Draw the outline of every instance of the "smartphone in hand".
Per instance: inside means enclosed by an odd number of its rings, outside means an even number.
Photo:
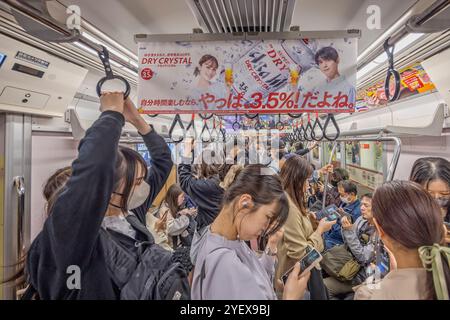
[[[314,248],[310,248],[310,250],[300,261],[300,265],[301,275],[302,275],[310,270],[314,267],[318,265],[322,259],[322,257],[320,253]],[[292,266],[281,278],[281,279],[285,284],[293,268]]]

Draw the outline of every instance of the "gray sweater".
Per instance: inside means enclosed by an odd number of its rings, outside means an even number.
[[[246,245],[245,242],[237,240],[231,241],[219,235],[211,233],[208,229],[198,254],[194,274],[191,293],[192,300],[273,300],[277,299],[273,288],[273,279],[275,268],[275,259],[265,254],[259,256]],[[202,268],[204,265],[204,277],[202,277]]]

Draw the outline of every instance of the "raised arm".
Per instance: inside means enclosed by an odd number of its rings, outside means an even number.
[[[53,253],[57,267],[64,270],[70,265],[85,266],[89,261],[98,236],[100,227],[109,203],[113,187],[114,169],[116,160],[118,143],[124,123],[123,108],[123,94],[109,93],[101,96],[101,109],[102,113],[97,121],[87,131],[85,136],[79,144],[77,159],[72,163],[72,175],[66,184],[65,189],[57,199],[44,226],[41,242],[42,246],[50,246],[49,251]]]

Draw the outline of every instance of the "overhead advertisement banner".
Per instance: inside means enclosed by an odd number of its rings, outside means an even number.
[[[309,112],[331,113],[354,112],[356,96],[356,76],[357,38],[323,39],[309,39],[291,40],[256,40],[185,42],[139,42],[139,58],[140,64],[138,89],[140,112],[148,114],[198,113],[237,114],[245,113],[272,114]]]

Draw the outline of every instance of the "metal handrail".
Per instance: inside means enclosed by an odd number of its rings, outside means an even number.
[[[391,141],[395,143],[393,157],[389,166],[388,172],[386,177],[386,181],[390,181],[393,180],[400,156],[402,143],[400,138],[398,137],[393,136],[390,136],[386,137],[364,137],[344,138],[340,138],[336,140],[341,142],[354,141],[371,141],[384,142]]]
[[[395,144],[393,156],[390,164],[386,178],[386,181],[392,181],[397,167],[400,156],[402,143],[400,138],[395,136],[383,137],[378,136],[376,137],[363,137],[343,138],[339,138],[335,141],[334,141],[328,164],[331,164],[333,156],[337,148],[337,142],[360,141],[375,141],[380,142],[393,141]],[[328,172],[325,176],[324,186],[325,184],[323,199],[322,209],[325,209],[326,197],[328,181]]]
[[[25,203],[25,194],[26,190],[23,176],[17,176],[13,178],[15,189],[17,193],[18,199],[17,222],[18,220],[18,234],[17,243],[18,245],[17,249],[18,257],[22,256],[25,249],[24,242],[24,232],[23,227],[24,223]]]

